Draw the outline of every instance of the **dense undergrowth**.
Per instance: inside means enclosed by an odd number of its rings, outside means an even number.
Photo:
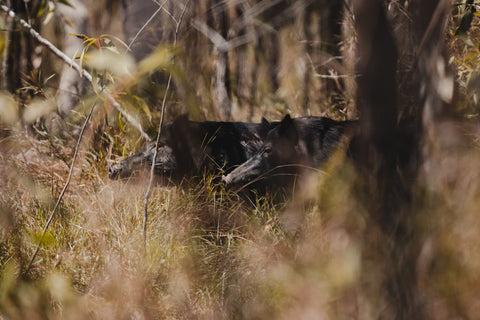
[[[0,145],[0,317],[7,319],[73,318],[114,319],[124,318],[145,319],[376,319],[388,313],[385,290],[380,284],[388,272],[385,258],[389,249],[389,237],[381,231],[358,199],[361,185],[354,166],[341,150],[318,172],[299,182],[299,191],[284,198],[271,194],[245,199],[223,188],[216,177],[207,176],[175,186],[156,185],[149,201],[146,240],[144,245],[143,226],[146,175],[128,182],[108,181],[107,164],[132,153],[142,144],[134,130],[112,111],[105,111],[100,105],[81,148],[71,183],[40,246],[40,251],[30,270],[26,270],[49,215],[66,181],[73,154],[78,121],[72,121],[71,136],[51,136],[41,128],[2,128]],[[412,207],[415,212],[414,226],[421,248],[415,269],[426,313],[432,319],[476,319],[479,311],[480,228],[480,132],[477,127],[478,107],[478,60],[479,29],[475,23],[466,38],[453,37],[456,21],[452,19],[449,29],[450,62],[456,71],[460,99],[456,111],[458,120],[445,121],[442,131],[424,144],[430,151],[421,168]],[[275,115],[280,114],[273,100],[270,105],[261,107]]]

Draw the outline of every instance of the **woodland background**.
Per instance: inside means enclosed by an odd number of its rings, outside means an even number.
[[[1,89],[0,106],[0,316],[7,319],[86,318],[325,319],[476,319],[480,310],[479,155],[479,21],[475,11],[479,1],[415,1],[375,0],[339,1],[237,0],[175,1],[7,0],[0,3],[15,13],[92,75],[93,86],[43,45],[14,19],[0,14]],[[282,202],[268,194],[246,203],[207,175],[200,184],[148,188],[148,178],[123,182],[107,180],[107,166],[135,152],[157,133],[163,109],[165,122],[187,112],[193,120],[259,121],[262,116],[279,121],[287,112],[294,116],[321,115],[339,119],[360,119],[359,159],[351,160],[341,151],[307,181],[303,191]]]

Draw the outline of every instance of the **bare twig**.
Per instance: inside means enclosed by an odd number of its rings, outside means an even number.
[[[172,13],[163,7],[164,8],[162,8],[165,13],[176,23],[174,24],[178,24],[178,21]]]
[[[45,46],[51,51],[58,57],[66,63],[70,65],[82,76],[83,76],[93,84],[92,76],[85,70],[82,70],[77,63],[73,62],[69,57],[51,43],[51,42],[44,38],[24,20],[20,18],[16,15],[14,11],[10,10],[6,5],[0,5],[1,10],[8,14],[12,18],[16,20],[21,26],[28,30],[33,37],[39,42]]]
[[[340,75],[330,74],[331,75],[319,74],[315,73],[314,76],[315,77],[325,79],[333,79],[350,78],[355,76],[344,75]]]
[[[34,254],[33,254],[29,263],[24,273],[27,274],[31,267],[40,248],[43,239],[54,217],[56,210],[60,203],[68,187],[72,177],[73,171],[77,157],[83,135],[86,127],[90,119],[92,114],[95,107],[96,101],[92,106],[88,115],[84,122],[76,145],[74,154],[71,165],[69,171],[68,177],[64,187],[61,192],[53,209],[45,225],[35,250]]]
[[[228,41],[224,38],[217,32],[211,28],[203,22],[195,18],[192,22],[192,26],[208,38],[218,50],[223,52],[227,52],[237,47],[250,43],[252,40],[251,36],[248,34],[236,37]]]
[[[226,52],[254,41],[254,34],[249,33],[227,40],[216,31],[203,22],[198,19],[193,19],[192,26],[208,38],[219,51]],[[265,11],[281,2],[280,0],[268,1],[263,0],[243,13],[241,21],[235,23],[231,26],[232,30],[239,30],[245,27],[247,23],[250,23],[256,17]],[[260,34],[266,33],[264,29]]]
[[[314,71],[313,75],[318,78],[325,79],[330,79],[351,78],[355,78],[358,76],[356,75],[334,74],[333,70],[330,70],[330,74],[326,75],[327,74],[321,74],[317,72],[314,64],[309,54],[305,55],[309,61],[310,64],[313,71]],[[321,66],[323,66],[335,61],[340,57],[332,56],[334,57],[331,57],[321,64]]]
[[[66,55],[48,40],[44,38],[24,20],[20,18],[16,15],[14,11],[10,10],[6,5],[0,4],[0,9],[6,13],[11,17],[17,21],[20,25],[29,31],[29,32],[35,39],[46,47],[51,51],[58,57],[77,71],[81,76],[86,78],[90,82],[92,86],[95,86],[92,77],[90,73],[84,69],[80,68],[78,64]],[[141,134],[147,141],[151,141],[151,138],[146,134],[141,126],[136,119],[135,119],[125,111],[115,99],[111,95],[107,94],[107,98],[112,104]]]
[[[147,231],[148,215],[148,202],[150,198],[153,181],[154,169],[158,153],[159,143],[161,135],[164,118],[166,103],[167,96],[170,88],[172,77],[172,71],[170,71],[164,96],[162,102],[160,122],[156,140],[155,150],[151,167],[150,172],[149,184],[146,193],[144,205],[143,231],[144,249],[146,250]],[[179,20],[174,20],[176,23],[176,27],[174,37],[173,48],[175,49],[177,43],[177,39],[180,26],[182,22],[187,8],[190,0],[188,0],[186,4],[182,10]],[[174,65],[175,61],[175,54],[173,56],[171,64]]]
[[[168,0],[164,0],[162,4],[159,5],[159,7],[146,22],[135,35],[133,39],[130,42],[124,53],[125,54],[129,51],[131,47],[138,37],[143,31],[147,26],[153,19],[163,8],[165,4],[166,4]]]
[[[192,26],[208,38],[219,51],[226,52],[249,43],[253,42],[256,36],[261,36],[271,31],[271,28],[264,28],[257,31],[255,35],[250,32],[228,40],[223,37],[217,32],[206,24],[198,19],[193,19]],[[232,24],[231,29],[237,31],[243,28],[254,20],[254,18],[281,2],[280,0],[269,1],[263,0],[249,9],[242,15],[242,19],[238,22]],[[290,14],[308,5],[313,0],[304,0],[296,2],[285,11]]]
[[[264,12],[282,2],[282,0],[263,0],[249,7],[242,15],[238,21],[234,22],[231,26],[233,30],[239,30],[247,26],[245,25],[251,22],[258,16]]]

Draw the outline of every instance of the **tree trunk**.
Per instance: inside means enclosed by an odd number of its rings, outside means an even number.
[[[214,95],[214,107],[217,114],[222,120],[229,120],[231,116],[230,81],[228,52],[220,50],[216,48],[215,74]],[[213,9],[214,29],[225,39],[227,39],[228,26],[227,11],[227,4],[222,0],[215,0],[213,3]]]
[[[31,93],[26,90],[20,90],[25,87],[24,80],[32,73],[39,77],[38,69],[42,63],[34,65],[32,61],[35,57],[36,42],[13,18],[7,17],[7,31],[6,44],[2,67],[2,89],[6,90],[19,96],[24,103]],[[36,17],[40,6],[40,0],[26,1],[16,1],[9,1],[7,4],[17,15],[27,21],[36,30],[40,32],[40,23],[41,17]]]
[[[398,125],[397,86],[396,80],[397,50],[395,42],[386,14],[383,1],[377,0],[359,0],[354,3],[358,41],[358,61],[356,68],[358,79],[357,104],[360,115],[361,132],[358,141],[358,161],[363,181],[363,191],[359,199],[370,212],[373,223],[372,228],[381,230],[381,239],[371,239],[372,245],[379,246],[384,254],[378,262],[384,269],[385,274],[383,288],[387,294],[386,299],[387,306],[380,318],[397,319],[423,319],[423,310],[417,283],[415,266],[419,251],[419,233],[415,230],[414,197],[412,191],[417,172],[418,154],[418,129],[414,124]],[[413,128],[410,132],[404,128]]]

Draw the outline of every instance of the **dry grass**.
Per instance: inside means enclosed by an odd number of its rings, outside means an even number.
[[[42,243],[38,257],[29,273],[24,272],[50,212],[65,182],[72,157],[74,141],[35,136],[18,129],[1,132],[0,144],[0,319],[120,319],[376,319],[388,313],[385,288],[380,284],[387,275],[388,237],[381,231],[358,199],[358,177],[354,166],[339,151],[320,173],[301,182],[303,193],[295,194],[289,202],[270,195],[244,203],[209,177],[180,187],[156,186],[150,199],[146,247],[143,246],[143,205],[146,189],[142,178],[126,183],[109,181],[106,172],[107,163],[113,158],[131,154],[139,142],[129,128],[115,123],[112,128],[98,125],[104,115],[99,114],[84,144],[70,186]],[[415,187],[412,217],[420,248],[415,271],[427,317],[434,319],[477,319],[480,309],[480,254],[478,248],[480,241],[480,132],[476,123],[463,121],[441,123],[424,145],[425,155]],[[304,111],[296,95],[300,90],[295,65],[284,62],[281,70],[282,88],[273,95],[262,95],[255,119],[265,114],[276,120],[287,111],[300,116]],[[467,54],[478,51],[478,46],[466,48],[462,40],[456,38],[449,41],[460,90],[465,99],[459,102],[458,109],[471,117],[479,113],[474,90],[467,86],[468,74],[478,71]],[[296,61],[298,54],[291,43],[292,29],[282,33],[282,41],[292,48],[281,57],[286,61]],[[309,112],[313,114],[335,112],[315,105]],[[247,109],[237,109],[236,120],[247,120]],[[478,29],[475,25],[470,36],[478,44]],[[346,52],[353,39],[345,39]]]
[[[60,143],[54,148],[46,142],[17,133],[2,141],[1,183],[1,250],[0,311],[7,318],[95,318],[102,319],[133,318],[138,319],[163,318],[242,318],[277,319],[344,318],[367,319],[378,318],[386,306],[384,289],[379,285],[385,274],[382,252],[385,238],[356,200],[354,185],[355,171],[339,153],[317,178],[310,179],[307,195],[297,195],[289,204],[275,203],[265,199],[246,205],[214,183],[210,176],[203,183],[185,187],[157,187],[152,195],[146,249],[143,245],[142,224],[145,187],[141,182],[124,183],[108,181],[103,168],[93,161],[89,149],[84,149],[71,186],[45,239],[32,271],[26,277],[22,274],[53,204],[65,180],[68,167],[62,159],[70,161],[72,149]],[[478,134],[467,135],[458,132],[458,124],[445,124],[444,138],[435,140],[433,157],[424,163],[415,209],[423,246],[416,267],[426,310],[433,319],[448,319],[456,315],[474,319],[478,311],[478,274],[480,259],[478,253],[479,163]]]

